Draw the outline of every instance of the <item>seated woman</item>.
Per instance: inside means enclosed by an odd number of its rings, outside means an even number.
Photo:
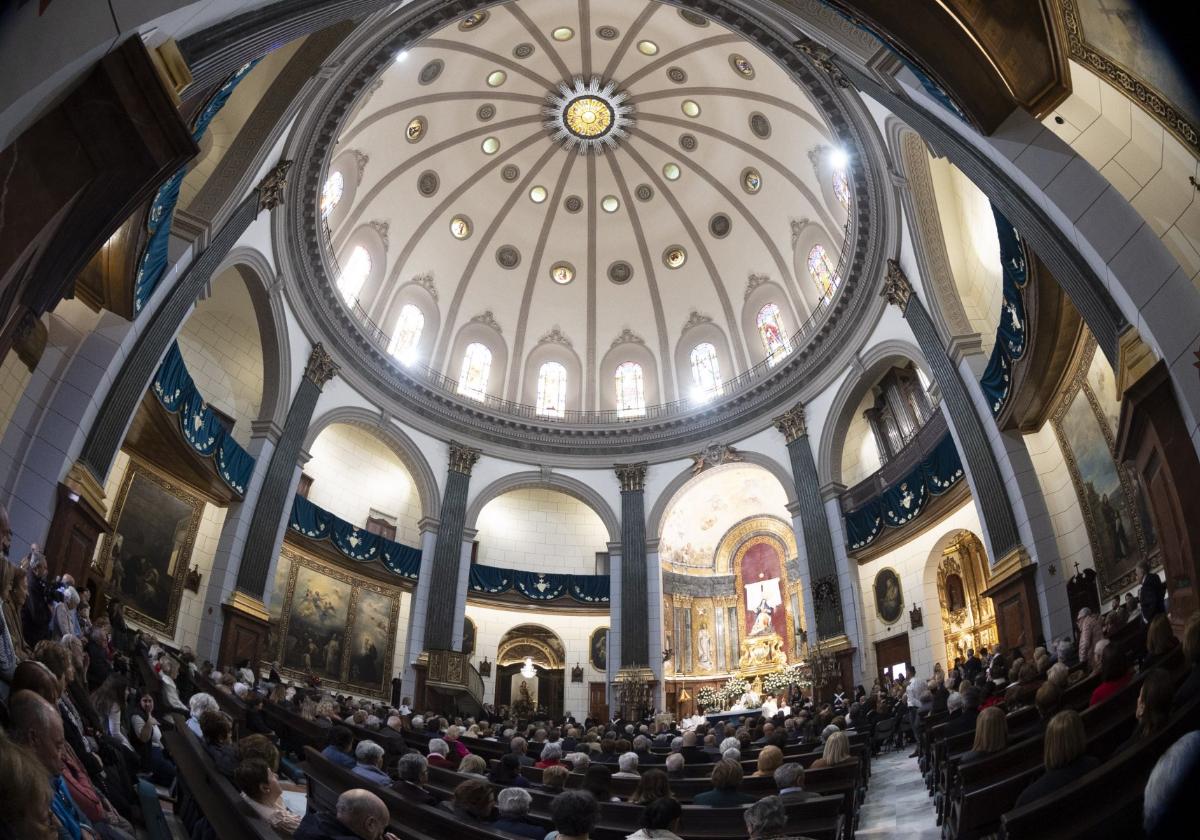
[[[771,745],[763,748],[760,752],[757,762],[757,767],[752,777],[772,776],[777,768],[783,764],[783,755],[782,750],[777,746]]]
[[[487,779],[487,761],[480,756],[472,754],[465,757],[459,764],[458,771],[461,774],[485,780]]]
[[[1082,718],[1077,711],[1065,710],[1057,714],[1048,724],[1044,740],[1044,759],[1045,773],[1022,792],[1015,803],[1018,807],[1046,796],[1075,781],[1099,766],[1100,762],[1095,758],[1086,754],[1086,735]]]
[[[668,796],[651,801],[644,810],[642,816],[642,829],[628,836],[626,840],[681,840],[678,834],[680,820],[682,815],[682,807],[678,802]]]
[[[453,813],[458,819],[471,823],[489,823],[495,820],[494,810],[495,800],[492,786],[484,780],[469,779],[458,784],[454,791],[453,799],[442,803],[441,807]]]
[[[219,711],[206,711],[201,718],[201,729],[203,734],[205,750],[219,772],[231,781],[234,781],[234,772],[239,762],[236,747],[231,743],[232,723],[228,715]]]
[[[1122,648],[1109,644],[1104,647],[1101,657],[1100,675],[1101,683],[1093,690],[1089,705],[1094,706],[1110,698],[1129,683],[1131,675],[1126,656]]]
[[[561,742],[557,743],[547,742],[543,747],[540,754],[540,759],[533,765],[537,768],[545,768],[555,766],[561,763],[562,753]]]
[[[543,772],[542,784],[530,787],[554,795],[562,792],[565,788],[570,772],[564,764],[546,768]]]
[[[528,787],[530,784],[529,780],[520,774],[520,761],[517,755],[512,753],[505,753],[499,760],[495,768],[488,775],[489,781],[508,787]]]
[[[149,746],[149,769],[155,784],[169,788],[175,779],[176,768],[173,762],[167,757],[162,744],[160,727],[153,714],[155,706],[153,698],[147,693],[143,693],[139,699],[136,710],[130,714],[131,729],[138,741]]]
[[[290,838],[298,827],[301,818],[286,808],[276,773],[262,759],[250,758],[239,763],[234,772],[235,783],[243,798],[260,817],[264,820],[283,838]]]
[[[136,751],[129,737],[130,731],[127,719],[124,715],[128,684],[124,675],[113,672],[104,681],[91,695],[91,702],[104,727],[104,733],[122,746],[136,753]]]
[[[450,760],[456,767],[461,760],[471,753],[467,747],[460,739],[463,731],[461,727],[454,725],[446,727],[444,736],[443,736],[449,748],[449,752],[448,756]]]
[[[190,715],[187,721],[188,728],[199,738],[203,737],[199,721],[205,711],[219,711],[219,706],[215,698],[204,692],[198,692],[189,699],[189,705]]]
[[[1136,709],[1137,724],[1130,738],[1118,748],[1118,752],[1134,745],[1140,741],[1153,736],[1164,729],[1169,721],[1174,692],[1174,681],[1166,670],[1159,668],[1153,668],[1144,676],[1138,699]]]
[[[457,762],[451,761],[448,757],[450,749],[446,741],[441,738],[431,738],[428,744],[428,749],[427,760],[430,767],[448,769],[452,770],[456,768]]]
[[[835,766],[853,761],[854,757],[850,755],[848,739],[844,732],[839,731],[829,735],[825,742],[821,758],[816,759],[809,769],[818,769]]]
[[[964,752],[960,758],[960,763],[965,764],[1005,750],[1007,743],[1007,720],[1004,711],[998,707],[989,707],[980,713],[976,722],[974,742],[970,750]]]
[[[1170,655],[1178,643],[1173,634],[1169,620],[1166,614],[1159,614],[1151,621],[1147,630],[1146,641],[1146,652],[1141,664],[1142,670],[1147,670],[1161,665],[1165,658]]]
[[[172,657],[164,656],[160,661],[161,696],[168,712],[177,711],[183,714],[189,714],[190,710],[182,701],[175,681],[179,674],[179,662]]]
[[[668,798],[672,796],[667,775],[663,770],[651,769],[642,773],[640,780],[630,800],[630,804],[641,805],[647,805],[661,798]]]
[[[713,789],[696,795],[693,800],[693,804],[711,807],[735,807],[755,801],[756,797],[738,790],[743,780],[743,772],[740,763],[723,759],[715,765],[711,778]]]

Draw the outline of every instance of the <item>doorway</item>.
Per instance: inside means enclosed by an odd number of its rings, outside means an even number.
[[[902,677],[908,678],[913,672],[908,632],[875,642],[876,658],[878,675],[881,686]]]
[[[603,682],[589,682],[588,703],[588,717],[605,723],[609,722],[609,709],[607,701],[607,684]]]

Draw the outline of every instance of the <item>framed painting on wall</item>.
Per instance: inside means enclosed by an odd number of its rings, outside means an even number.
[[[603,627],[595,630],[591,635],[589,643],[589,654],[592,667],[601,672],[607,672],[608,632],[609,628]]]
[[[880,570],[875,577],[873,588],[876,611],[880,619],[887,625],[893,625],[899,621],[903,613],[904,600],[900,578],[895,570],[889,567]]]
[[[131,458],[112,511],[113,533],[106,538],[103,555],[110,558],[110,587],[124,601],[130,618],[148,628],[170,637],[174,635],[184,583],[205,503],[185,487],[162,477],[140,462]]]

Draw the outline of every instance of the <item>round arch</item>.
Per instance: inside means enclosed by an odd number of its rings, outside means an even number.
[[[340,423],[358,427],[376,436],[397,456],[408,471],[417,489],[423,517],[437,519],[440,514],[440,496],[436,479],[426,459],[416,444],[405,432],[385,420],[378,414],[361,407],[343,406],[331,410],[322,415],[311,424],[305,438],[303,447],[306,452],[310,450],[317,437],[329,426]]]
[[[984,551],[982,535],[967,528],[956,527],[947,531],[936,540],[931,548],[925,563],[922,575],[922,600],[926,617],[924,622],[927,628],[929,646],[935,662],[941,661],[947,670],[951,667],[952,661],[946,661],[946,631],[942,621],[941,604],[938,588],[938,570],[944,558],[944,550],[967,535],[973,538],[980,551]],[[988,585],[986,581],[976,581],[977,592],[981,592]],[[986,559],[979,570],[987,574]],[[976,616],[977,624],[980,620],[980,616]],[[991,622],[994,626],[994,612]],[[981,602],[989,599],[980,598]]]
[[[670,504],[692,479],[703,475],[694,473],[690,466],[683,469],[671,479],[656,498],[648,516],[646,533],[649,540],[656,540],[660,538],[663,518]],[[794,482],[789,470],[769,456],[755,451],[738,450],[738,454],[742,459],[740,463],[762,467],[774,476],[784,490],[789,508],[798,503]]]
[[[925,357],[914,343],[900,339],[889,339],[874,345],[859,357],[861,366],[854,369],[837,391],[821,431],[817,454],[818,477],[822,485],[841,481],[842,452],[852,412],[864,395],[888,368],[898,361],[914,363],[933,382],[933,377]]]
[[[523,622],[512,626],[502,633],[497,643],[497,665],[503,665],[501,658],[504,653],[510,653],[513,645],[528,644],[535,650],[539,650],[550,660],[542,666],[552,669],[564,668],[566,664],[566,646],[560,634],[543,624],[528,622]],[[552,642],[556,642],[562,650],[555,650]]]
[[[500,496],[518,489],[548,489],[558,491],[574,498],[591,509],[599,516],[608,533],[610,542],[620,542],[621,534],[619,521],[611,506],[593,487],[573,477],[552,472],[529,471],[507,475],[484,487],[468,506],[465,521],[465,528],[475,529],[478,517],[487,503]]]

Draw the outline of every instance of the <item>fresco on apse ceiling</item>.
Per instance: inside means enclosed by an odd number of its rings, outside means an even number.
[[[778,516],[786,522],[791,520],[786,508],[787,498],[777,479],[763,468],[751,465],[733,465],[710,469],[684,487],[668,505],[661,530],[660,558],[665,562],[680,568],[712,569],[717,545],[730,527],[747,517],[766,514]]]
[[[1103,416],[1109,427],[1110,433],[1115,436],[1119,426],[1120,403],[1117,397],[1115,375],[1105,356],[1101,353],[1094,353],[1086,375],[1086,381],[1096,399]]]

